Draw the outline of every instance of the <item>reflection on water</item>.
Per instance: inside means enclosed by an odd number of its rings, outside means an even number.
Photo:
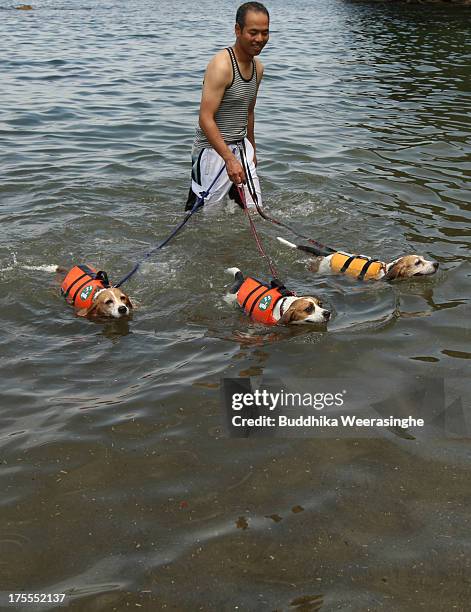
[[[171,244],[145,263],[125,288],[138,304],[133,320],[95,323],[75,318],[54,283],[54,266],[88,262],[106,269],[115,283],[181,220],[188,185],[190,153],[204,67],[210,56],[232,40],[232,5],[188,4],[90,2],[69,4],[38,0],[31,11],[2,10],[1,218],[7,231],[0,246],[2,385],[0,574],[3,592],[66,592],[71,610],[162,609],[432,610],[465,609],[469,600],[464,573],[468,536],[466,501],[469,477],[467,436],[437,439],[419,431],[378,430],[374,439],[227,439],[221,421],[220,378],[254,377],[356,380],[359,387],[384,376],[396,389],[419,376],[445,380],[450,398],[466,397],[469,359],[469,97],[469,10],[443,6],[337,1],[272,3],[272,37],[262,56],[266,67],[256,111],[259,169],[266,206],[274,216],[327,245],[387,260],[415,251],[441,263],[436,276],[402,283],[357,283],[341,276],[321,277],[310,272],[308,258],[277,243],[279,228],[261,221],[256,225],[288,288],[319,296],[335,312],[327,331],[309,327],[263,329],[223,302],[229,265],[266,280],[268,273],[239,210],[199,212]]]

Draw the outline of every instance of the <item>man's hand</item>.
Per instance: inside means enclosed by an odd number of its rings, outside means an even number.
[[[239,185],[246,182],[245,173],[241,164],[234,156],[233,156],[226,160],[226,167],[227,173],[230,179],[235,185]]]

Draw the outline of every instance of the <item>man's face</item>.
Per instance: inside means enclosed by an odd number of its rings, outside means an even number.
[[[244,27],[241,30],[240,25],[236,23],[235,30],[237,41],[248,55],[254,56],[260,54],[269,39],[269,19],[263,12],[253,11],[249,10],[246,14]]]

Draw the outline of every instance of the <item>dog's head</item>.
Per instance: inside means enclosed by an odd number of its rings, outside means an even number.
[[[419,276],[425,276],[435,274],[439,266],[438,262],[426,260],[425,258],[419,255],[413,254],[400,257],[388,264],[385,276],[386,280],[394,280]]]
[[[128,296],[118,288],[112,287],[97,291],[94,296],[92,305],[88,308],[78,311],[77,316],[85,317],[108,318],[118,318],[127,317],[132,313],[133,305]]]
[[[329,310],[323,308],[321,301],[317,298],[309,296],[304,296],[302,297],[297,297],[289,306],[280,319],[280,323],[284,324],[321,323],[325,323],[330,319],[331,313]]]

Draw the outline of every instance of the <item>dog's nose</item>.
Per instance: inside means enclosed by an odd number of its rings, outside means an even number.
[[[118,308],[118,312],[121,314],[126,314],[128,310],[126,306],[124,305],[120,305]]]
[[[437,270],[439,266],[439,263],[437,262],[433,262],[433,266],[435,270]]]
[[[329,320],[331,316],[331,312],[329,311],[324,311],[323,315],[325,319],[325,320]]]

